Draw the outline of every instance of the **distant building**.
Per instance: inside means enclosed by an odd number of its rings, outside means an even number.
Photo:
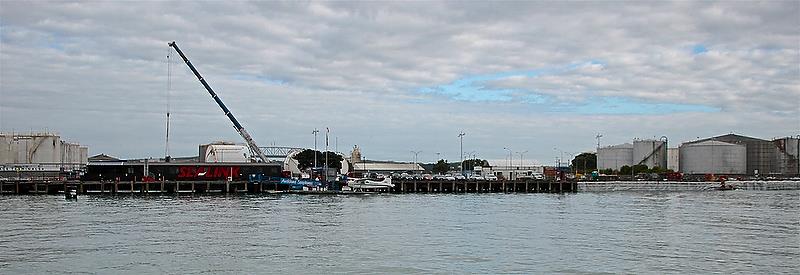
[[[88,147],[62,140],[59,135],[51,133],[0,133],[0,177],[25,177],[29,176],[44,177],[57,177],[61,174],[79,174],[84,171],[88,162]]]
[[[601,170],[607,169],[618,170],[623,166],[631,166],[633,162],[633,144],[629,143],[602,147],[598,149],[597,160],[597,167]]]
[[[782,176],[795,175],[800,175],[798,160],[799,151],[797,138],[789,137],[772,140],[767,140],[733,134],[728,134],[682,143],[680,153],[680,162],[681,172],[692,174],[710,173],[737,174],[756,176],[763,176],[778,175]],[[739,169],[743,163],[744,170]]]
[[[666,168],[668,166],[667,155],[667,144],[666,140],[660,140],[646,139],[642,140],[636,139],[631,143],[626,143],[598,148],[597,160],[598,170],[608,169],[619,170],[622,166],[645,165],[650,168],[657,167]]]
[[[369,172],[378,173],[382,173],[388,175],[394,173],[405,173],[403,172],[419,174],[425,172],[425,169],[420,165],[416,163],[403,163],[399,162],[379,161],[363,161],[361,162],[356,162],[352,163],[353,172],[360,173]]]
[[[667,151],[667,169],[674,171],[680,171],[680,149],[678,148],[668,148]]]
[[[742,144],[738,144],[712,140],[698,141],[700,142],[685,143],[679,147],[680,165],[680,171],[686,174],[714,174],[743,175],[747,174],[746,163],[746,146]]]

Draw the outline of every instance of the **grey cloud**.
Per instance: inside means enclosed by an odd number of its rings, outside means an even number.
[[[532,2],[378,2],[138,2],[97,2],[87,3],[2,1],[0,5],[0,97],[0,129],[51,128],[89,145],[94,153],[104,152],[124,156],[158,156],[163,150],[163,114],[165,106],[167,42],[175,40],[259,142],[303,146],[311,144],[310,129],[330,126],[340,138],[340,150],[358,143],[369,157],[405,159],[409,150],[440,151],[451,160],[459,157],[455,134],[463,128],[469,134],[464,143],[488,158],[502,159],[504,145],[531,150],[530,157],[549,162],[553,146],[590,150],[594,133],[600,130],[624,142],[630,137],[669,134],[679,140],[734,130],[765,137],[791,134],[800,128],[792,118],[798,116],[800,62],[798,2],[662,2],[652,3],[606,2],[574,3]],[[595,95],[632,97],[650,101],[721,106],[722,114],[675,114],[660,116],[587,116],[567,113],[542,113],[522,102],[460,102],[416,92],[420,88],[446,84],[466,76],[561,66],[600,59],[609,65],[599,72],[581,70],[533,79],[507,79],[491,85],[548,93],[566,100],[585,97],[590,90]],[[172,109],[175,120],[173,152],[193,155],[197,143],[220,139],[239,140],[224,117],[183,64],[176,62],[173,67]],[[706,44],[710,52],[694,58],[685,54],[695,44]]]

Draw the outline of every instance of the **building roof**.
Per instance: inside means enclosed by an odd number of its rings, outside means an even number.
[[[717,141],[722,140],[730,143],[730,141],[743,142],[770,142],[767,140],[757,138],[734,134],[730,133],[732,134],[727,134],[708,138],[700,139],[694,141],[684,142],[687,143],[697,143],[712,140]]]
[[[88,161],[91,162],[98,162],[109,161],[113,161],[118,162],[116,161],[121,161],[121,159],[111,156],[104,154],[100,154],[90,157],[88,157]]]
[[[690,143],[685,143],[684,146],[745,146],[743,145],[726,142],[714,140],[704,140],[706,141],[701,141]]]
[[[385,162],[358,162],[353,164],[353,169],[356,171],[424,171],[424,168],[418,164],[411,163]]]
[[[621,148],[624,149],[633,149],[633,144],[629,143],[624,143],[622,144],[605,146],[600,148],[601,149],[617,149]]]

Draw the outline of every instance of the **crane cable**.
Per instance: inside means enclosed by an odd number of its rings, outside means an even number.
[[[168,46],[168,52],[166,57],[167,59],[167,78],[166,101],[166,128],[165,151],[165,161],[169,161],[170,156],[169,153],[169,141],[170,119],[170,101],[171,79],[171,64],[170,57],[172,53],[172,48]]]

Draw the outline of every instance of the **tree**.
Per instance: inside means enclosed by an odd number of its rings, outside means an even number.
[[[315,153],[317,158],[317,166],[323,167],[325,163],[325,158],[327,154],[328,161],[328,167],[331,168],[341,169],[342,156],[337,154],[333,152],[327,152],[323,153],[315,150],[307,149],[297,154],[293,157],[298,163],[298,169],[305,170],[314,166],[314,159]]]
[[[631,166],[625,165],[623,165],[619,170],[619,174],[624,175],[630,175],[631,173]]]
[[[432,171],[433,172],[439,174],[443,174],[448,172],[450,167],[448,163],[443,159],[441,159],[433,166]]]
[[[572,161],[572,166],[578,171],[586,172],[595,170],[597,166],[597,157],[595,153],[582,153],[574,157]]]
[[[469,160],[464,160],[463,166],[465,171],[466,170],[473,170],[475,166],[489,166],[489,164],[487,160],[475,159],[467,159]]]

